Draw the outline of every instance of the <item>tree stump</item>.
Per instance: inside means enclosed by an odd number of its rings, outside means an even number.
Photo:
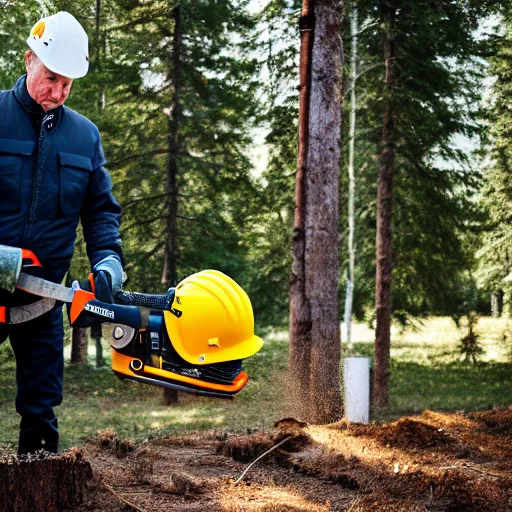
[[[75,507],[83,501],[86,483],[92,476],[91,464],[84,460],[82,453],[78,450],[72,450],[58,455],[42,451],[25,456],[18,456],[12,455],[0,458],[0,512],[32,512],[36,511],[57,512]]]

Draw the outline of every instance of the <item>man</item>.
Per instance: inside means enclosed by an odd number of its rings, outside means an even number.
[[[68,269],[73,252],[78,222],[80,218],[97,287],[110,293],[122,285],[122,254],[119,237],[120,207],[112,194],[111,180],[104,167],[105,161],[98,130],[89,120],[63,105],[69,95],[74,79],[82,77],[88,72],[88,37],[79,22],[68,12],[60,12],[36,22],[27,40],[29,48],[25,54],[26,72],[10,91],[0,91],[0,244],[28,249],[34,252],[42,264],[45,279],[61,283]],[[57,420],[53,410],[62,400],[63,358],[63,335],[62,304],[41,317],[23,324],[12,325],[0,324],[0,343],[9,336],[16,358],[17,397],[16,408],[21,417],[18,452],[22,454],[44,449],[57,453],[59,439]],[[17,290],[13,295],[0,297],[6,306],[24,305],[38,298]]]

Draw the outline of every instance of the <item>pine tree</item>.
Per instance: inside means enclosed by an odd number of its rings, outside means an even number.
[[[392,273],[393,269],[392,248],[392,227],[393,185],[395,169],[396,134],[395,129],[395,120],[397,112],[393,96],[396,85],[396,67],[395,26],[397,14],[397,10],[386,1],[382,0],[379,4],[380,21],[383,28],[383,48],[385,68],[383,99],[383,123],[380,138],[379,171],[377,197],[377,228],[376,251],[376,296],[375,313],[376,319],[374,400],[377,406],[386,404],[388,399],[387,393],[389,370],[390,346],[390,332],[392,313]]]

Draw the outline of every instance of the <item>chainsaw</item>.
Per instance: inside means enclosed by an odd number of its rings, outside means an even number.
[[[90,291],[80,287],[77,282],[69,287],[43,279],[42,266],[34,253],[28,250],[0,245],[0,288],[11,293],[18,289],[43,298],[33,303],[17,307],[0,306],[0,323],[15,324],[26,322],[47,313],[60,301],[69,305],[69,318],[72,326],[85,319],[101,323],[102,335],[112,347],[112,369],[118,377],[204,396],[224,398],[232,398],[248,383],[248,374],[242,370],[242,361],[262,349],[263,342],[254,332],[254,319],[251,303],[245,291],[232,279],[219,271],[205,270],[188,277],[162,295],[129,292],[121,290],[114,294],[114,303],[101,302],[95,295],[93,275],[88,277]]]

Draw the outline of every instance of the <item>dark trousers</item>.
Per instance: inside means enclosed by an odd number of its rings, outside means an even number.
[[[18,453],[31,453],[42,448],[57,453],[59,437],[58,423],[52,407],[62,404],[63,362],[63,330],[62,307],[58,307],[37,319],[21,324],[8,326],[0,324],[0,343],[9,337],[16,359],[16,375],[17,385],[16,408],[21,417]]]

